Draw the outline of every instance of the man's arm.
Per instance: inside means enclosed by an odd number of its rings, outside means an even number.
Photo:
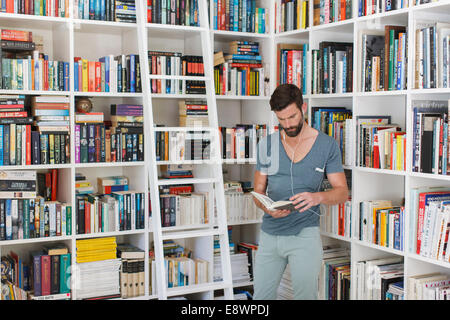
[[[296,209],[300,209],[299,212],[303,212],[314,206],[319,204],[334,205],[344,203],[348,198],[348,189],[346,179],[344,172],[339,172],[333,173],[327,175],[328,180],[333,188],[327,191],[319,192],[312,193],[308,192],[299,193],[291,197],[289,200],[293,201],[294,205],[296,205]]]
[[[265,195],[266,194],[267,184],[267,175],[263,174],[259,171],[255,171],[254,178],[254,191],[261,194]],[[254,197],[253,198],[253,199],[257,207],[261,209],[266,213],[276,218],[287,216],[290,212],[289,210],[276,210],[272,211],[267,209],[259,200]]]

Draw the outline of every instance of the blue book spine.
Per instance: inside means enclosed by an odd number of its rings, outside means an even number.
[[[303,76],[303,94],[306,94],[307,92],[307,80],[308,68],[307,53],[309,49],[309,44],[304,44],[303,47]],[[345,84],[345,81],[344,82]]]
[[[265,8],[260,8],[261,25],[261,32],[259,33],[265,34],[266,32],[265,28],[266,24]]]
[[[78,84],[79,80],[78,79],[78,62],[74,62],[74,71],[75,69],[74,76],[74,91],[79,91]]]
[[[28,56],[28,71],[27,69],[28,75],[31,75],[32,74],[32,70],[33,66],[32,65],[31,56]],[[28,76],[28,87],[30,91],[32,87],[32,77],[30,76]]]
[[[242,3],[243,8],[242,13],[243,11],[242,18],[242,32],[247,32],[248,13],[248,0],[243,0]]]
[[[94,0],[94,20],[100,20],[101,1],[102,0]]]
[[[69,116],[69,110],[58,110],[43,109],[39,110],[35,110],[35,116]]]
[[[110,67],[111,61],[110,63],[110,58],[111,57],[107,56],[105,58],[104,56],[105,64],[105,90],[106,92],[110,92]]]
[[[359,8],[358,15],[359,17],[363,16],[363,8],[364,0],[359,0]]]
[[[101,0],[100,3],[100,20],[105,21],[106,19],[106,2],[105,0]]]
[[[394,222],[394,249],[400,250],[400,214],[395,213]]]
[[[95,0],[89,0],[89,20],[94,20],[95,18],[95,14],[94,1],[97,1]]]
[[[117,83],[118,85],[117,90],[118,92],[122,92],[122,67],[120,63],[116,64],[118,65],[117,70]]]
[[[447,170],[448,156],[447,158],[448,150],[448,123],[446,122],[444,122],[443,137],[443,155],[442,174],[445,175],[447,174]]]
[[[130,56],[130,92],[136,92],[136,78],[135,61],[135,56],[136,55],[132,54]]]
[[[69,63],[67,62],[63,62],[64,66],[64,91],[68,91],[70,90],[69,79]]]
[[[70,284],[70,271],[71,259],[71,255],[72,254],[69,253],[61,255],[60,262],[60,293],[69,293],[71,285]]]
[[[343,77],[344,81],[343,82],[343,87],[342,92],[345,93],[346,93],[346,83],[345,78],[346,80],[347,66],[347,59],[346,52],[343,56],[343,68],[342,73],[343,71]]]
[[[78,2],[78,18],[81,19],[86,19],[86,17],[84,17],[84,2],[85,1],[81,0],[79,1]]]
[[[218,16],[218,8],[217,4],[218,0],[214,0],[214,7],[213,11],[214,9],[213,18],[213,24],[214,30],[218,30],[218,24],[217,26]]]
[[[234,0],[234,22],[233,31],[239,31],[239,0]]]
[[[2,167],[3,163],[3,127],[5,126],[1,125],[0,126],[0,164]]]
[[[42,295],[41,286],[41,254],[37,253],[36,254],[32,254],[33,262],[33,278],[34,292],[34,296],[40,296]]]
[[[5,204],[5,214],[6,218],[5,223],[6,229],[6,240],[12,240],[12,220],[11,205],[12,199],[6,199]]]

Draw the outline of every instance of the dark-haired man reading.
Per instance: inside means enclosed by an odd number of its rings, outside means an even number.
[[[319,227],[320,215],[320,204],[333,205],[346,202],[348,195],[348,189],[342,165],[339,146],[333,138],[309,126],[305,121],[307,107],[304,103],[300,89],[294,85],[284,84],[276,88],[271,97],[270,104],[279,121],[279,130],[261,140],[258,144],[257,164],[254,179],[254,191],[263,194],[275,201],[290,200],[295,206],[295,210],[268,210],[254,197],[255,204],[265,212],[261,228],[260,239],[254,266],[254,299],[276,299],[278,286],[288,263],[290,268],[294,299],[317,299],[318,279],[323,253]],[[325,174],[332,187],[331,190],[321,191],[321,187]]]

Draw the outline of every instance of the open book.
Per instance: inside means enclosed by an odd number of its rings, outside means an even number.
[[[277,201],[275,202],[267,196],[253,191],[250,193],[263,204],[267,209],[272,210],[283,210],[296,211],[295,206],[292,201]]]

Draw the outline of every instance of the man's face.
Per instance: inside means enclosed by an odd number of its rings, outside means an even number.
[[[278,119],[280,127],[282,128],[289,137],[296,137],[301,131],[303,124],[303,111],[298,108],[295,102],[280,111],[274,111]]]

